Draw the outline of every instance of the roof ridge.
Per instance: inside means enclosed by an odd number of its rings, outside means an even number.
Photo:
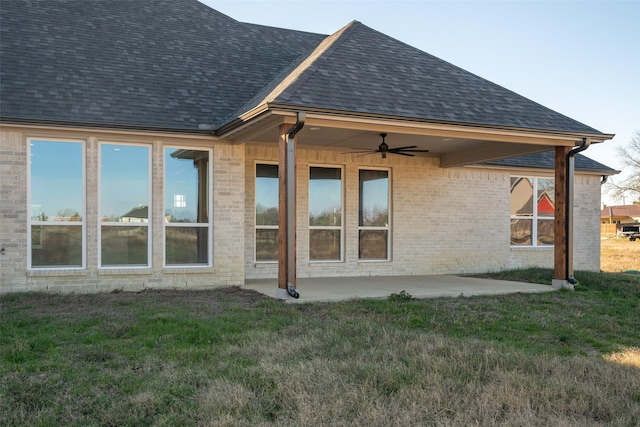
[[[324,61],[331,56],[331,52],[335,51],[340,44],[344,41],[346,36],[353,31],[353,28],[358,25],[363,25],[359,22],[354,20],[337,31],[327,37],[290,72],[280,82],[277,86],[266,95],[258,105],[268,102],[282,95],[287,91],[302,84],[311,77],[317,68],[317,64]]]
[[[275,99],[295,84],[297,86],[303,84],[313,73],[309,73],[303,79],[303,74],[315,64],[317,64],[317,60],[325,53],[335,50],[344,40],[341,36],[355,26],[362,23],[354,20],[337,31],[332,34],[327,36],[312,50],[306,54],[301,55],[278,74],[260,91],[229,117],[214,126],[214,128],[219,128],[232,121],[239,116]],[[257,27],[257,24],[250,24]],[[266,25],[261,27],[268,28]]]

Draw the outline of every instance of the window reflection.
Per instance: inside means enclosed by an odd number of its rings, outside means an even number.
[[[29,140],[29,181],[30,221],[29,234],[30,268],[62,267],[81,268],[84,264],[83,238],[84,232],[84,144],[80,142]]]
[[[312,226],[340,226],[342,221],[341,217],[342,213],[342,193],[341,170],[340,168],[310,167],[310,173],[309,196],[309,224]]]
[[[310,260],[341,260],[342,230],[342,170],[338,168],[318,167],[311,167],[309,185],[309,254]]]
[[[359,175],[359,259],[386,260],[389,256],[388,246],[389,230],[389,170],[368,170],[360,169]]]
[[[32,257],[31,264],[33,268],[44,267],[81,267],[83,255],[82,234],[82,226],[44,225],[33,225],[31,228],[31,243]]]
[[[149,216],[148,210],[150,189],[149,164],[150,150],[148,146],[125,145],[108,144],[102,143],[100,154],[100,202],[101,222],[148,222]]]
[[[165,221],[172,223],[208,223],[209,213],[209,196],[208,191],[209,181],[209,152],[207,151],[167,148],[165,152]]]
[[[149,237],[150,209],[150,146],[103,143],[100,146],[100,216],[101,220],[100,235],[100,265],[104,267],[125,266],[149,266],[150,241]]]
[[[524,177],[511,177],[511,245],[518,246],[535,246],[554,245],[554,227],[553,220],[555,212],[555,180],[550,178]]]
[[[310,229],[310,260],[340,260],[340,248],[341,244],[340,237],[340,230],[328,229]]]
[[[148,264],[148,227],[142,226],[127,227],[117,226],[102,226],[101,235],[101,258],[103,266],[130,265],[141,265],[143,266]]]
[[[84,185],[83,168],[83,144],[78,142],[66,142],[30,140],[30,177],[31,219],[38,221],[81,221],[83,216],[83,189]]]
[[[258,262],[278,261],[278,232],[279,194],[278,165],[270,164],[256,164],[255,200],[256,236],[255,242],[256,248],[255,257]]]
[[[524,216],[533,216],[533,189],[534,183],[533,178],[517,177],[511,177],[511,215]]]
[[[279,230],[277,229],[256,229],[256,261],[278,261],[278,234]]]
[[[210,151],[167,147],[164,154],[165,168],[164,218],[165,226],[165,264],[169,266],[176,265],[208,265],[210,261],[210,219]]]
[[[166,227],[166,265],[173,265],[208,264],[208,227]]]

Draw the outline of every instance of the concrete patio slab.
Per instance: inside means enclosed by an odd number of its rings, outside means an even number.
[[[554,290],[550,285],[545,285],[470,277],[446,275],[435,275],[431,276],[397,276],[357,277],[303,278],[297,278],[297,290],[300,295],[299,299],[288,298],[287,302],[322,302],[364,298],[385,298],[393,294],[397,294],[404,290],[415,298],[448,297],[519,293],[546,292]],[[245,287],[275,298],[277,287],[277,279],[248,279],[245,283]]]

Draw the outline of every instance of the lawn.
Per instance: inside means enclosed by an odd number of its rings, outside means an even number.
[[[324,425],[383,426],[442,425],[564,426],[640,425],[640,279],[639,275],[577,272],[580,283],[575,291],[417,300],[404,292],[385,300],[365,300],[334,303],[292,305],[273,300],[251,291],[234,288],[199,291],[154,291],[85,295],[11,294],[0,297],[0,411],[5,425],[133,426],[156,425],[240,426],[259,425],[304,426]],[[502,273],[502,277],[551,283],[552,271],[541,269]]]
[[[612,237],[614,238],[602,238],[601,243],[601,270],[609,272],[619,272],[631,270],[635,270],[640,271],[640,240],[631,241],[627,239]]]

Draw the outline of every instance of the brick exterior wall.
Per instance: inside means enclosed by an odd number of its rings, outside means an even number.
[[[261,145],[232,145],[206,137],[158,136],[72,130],[16,129],[0,131],[0,245],[7,251],[0,258],[0,293],[20,291],[101,292],[115,290],[141,290],[147,288],[197,288],[243,284],[246,278],[277,278],[277,263],[255,263],[255,162],[277,162],[277,147]],[[297,182],[298,196],[297,205],[298,277],[448,274],[473,273],[532,266],[553,267],[553,248],[510,248],[509,195],[511,171],[471,167],[443,169],[436,158],[390,156],[384,160],[378,155],[355,157],[335,151],[318,151],[300,147],[298,151]],[[81,270],[27,270],[27,217],[30,211],[27,201],[27,137],[80,139],[86,141],[86,268]],[[100,141],[142,143],[152,146],[152,267],[139,269],[98,269],[98,154]],[[211,267],[163,268],[163,168],[163,149],[165,145],[189,148],[213,148],[212,168],[213,232],[213,263]],[[343,166],[344,212],[344,259],[340,262],[310,262],[308,252],[308,182],[310,166]],[[359,167],[389,168],[390,172],[391,214],[391,261],[358,261],[358,171]],[[576,244],[574,265],[576,269],[599,270],[600,185],[598,176],[578,175],[575,181]]]
[[[18,132],[0,131],[0,245],[5,248],[6,254],[0,257],[0,293],[15,291],[101,292],[116,290],[140,290],[148,288],[200,288],[244,284],[244,241],[245,223],[243,215],[244,189],[244,147],[221,143],[212,143],[210,138],[180,138],[176,137],[156,138],[142,135],[102,134],[73,131],[64,132],[50,131],[25,130]],[[27,137],[86,140],[86,268],[79,270],[64,269],[56,270],[34,269],[28,271],[27,217],[30,210],[27,204]],[[151,268],[98,268],[98,154],[100,141],[110,142],[150,144],[152,156],[152,210],[151,237],[152,251]],[[163,232],[164,211],[163,202],[164,182],[163,178],[164,160],[163,154],[165,145],[174,147],[197,148],[213,148],[212,169],[213,226],[214,231],[212,267],[185,267],[173,268],[163,267]]]
[[[321,151],[299,148],[297,154],[297,277],[392,275],[465,274],[535,266],[553,268],[553,247],[510,247],[510,209],[509,200],[511,175],[530,175],[522,171],[466,167],[446,169],[440,168],[438,159],[421,157],[410,158],[391,155],[382,160],[379,155],[355,157],[335,151]],[[308,254],[308,181],[309,167],[319,165],[344,167],[344,253],[342,262],[310,262]],[[391,170],[391,229],[392,253],[390,261],[358,261],[358,171],[359,167],[385,167]],[[574,269],[599,270],[600,249],[599,234],[600,185],[598,176],[577,175],[575,181],[576,194],[575,251]],[[254,253],[255,163],[278,161],[276,148],[247,145],[246,153],[245,274],[247,278],[277,278],[277,265],[273,263],[256,263]],[[553,177],[553,174],[530,173],[531,175]]]

